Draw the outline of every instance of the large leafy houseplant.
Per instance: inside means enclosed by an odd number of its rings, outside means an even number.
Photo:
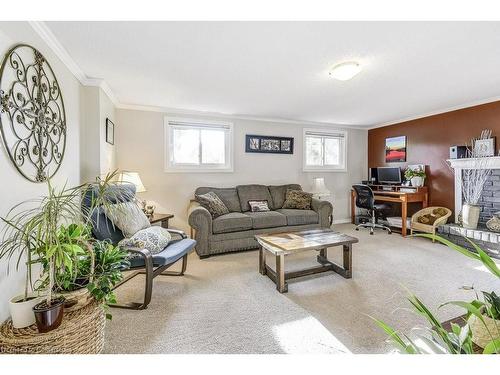
[[[415,311],[426,319],[430,325],[426,335],[419,335],[418,340],[413,340],[408,336],[400,333],[381,320],[375,319],[378,325],[388,334],[388,338],[399,351],[408,354],[442,353],[461,354],[474,354],[473,339],[473,329],[470,322],[475,321],[477,327],[484,328],[488,336],[483,348],[483,354],[500,354],[500,325],[499,314],[500,300],[495,292],[483,292],[484,301],[480,301],[478,298],[471,302],[457,301],[446,302],[439,306],[454,305],[464,308],[467,313],[467,322],[461,327],[455,323],[451,323],[451,332],[444,327],[425,304],[412,294],[408,298]],[[469,240],[476,252],[471,251],[437,235],[427,234],[418,234],[417,236],[434,239],[461,253],[466,256],[479,261],[486,267],[491,274],[500,279],[500,270],[494,261],[476,244]],[[494,324],[488,324],[486,318],[491,318]]]
[[[33,287],[33,266],[38,263],[41,267],[41,275],[36,289],[45,293],[45,299],[40,306],[44,312],[58,309],[57,318],[50,327],[39,327],[39,330],[52,329],[59,325],[62,314],[61,298],[54,298],[56,292],[78,286],[79,276],[87,279],[83,287],[88,287],[92,295],[99,277],[107,278],[107,283],[116,283],[121,276],[113,265],[114,273],[111,279],[108,270],[103,275],[96,273],[95,253],[96,241],[91,238],[89,228],[92,216],[97,207],[108,205],[121,198],[115,195],[119,189],[113,189],[116,170],[95,183],[57,189],[48,181],[48,194],[40,198],[23,202],[13,207],[2,221],[4,222],[2,242],[0,246],[0,259],[5,258],[9,261],[14,258],[17,270],[24,262],[26,266],[26,277],[24,299],[28,299],[29,289]],[[82,210],[81,199],[91,188],[95,191],[90,204]],[[103,293],[95,293],[98,300],[105,302],[111,298],[112,291],[105,289]],[[105,252],[121,251],[113,248]],[[123,266],[123,259],[117,263]],[[84,274],[80,273],[86,267]],[[101,269],[106,266],[101,264]],[[124,252],[121,257],[125,257]]]

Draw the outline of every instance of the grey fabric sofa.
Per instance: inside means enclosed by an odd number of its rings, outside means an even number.
[[[296,184],[289,184],[277,186],[253,185],[241,185],[231,188],[198,187],[194,194],[204,194],[211,191],[218,195],[231,212],[213,219],[208,210],[193,200],[190,205],[188,215],[188,223],[194,231],[197,244],[195,248],[198,255],[203,258],[216,254],[259,248],[254,238],[256,234],[303,230],[317,228],[330,228],[330,217],[333,211],[332,203],[312,198],[312,210],[282,209],[287,188],[301,190],[301,186]],[[250,212],[248,200],[267,200],[271,211],[267,212]]]

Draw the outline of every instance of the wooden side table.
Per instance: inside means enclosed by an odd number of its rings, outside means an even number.
[[[151,216],[148,217],[151,224],[160,223],[160,225],[164,228],[168,228],[169,224],[169,219],[173,218],[175,216],[172,214],[166,214],[156,213]]]

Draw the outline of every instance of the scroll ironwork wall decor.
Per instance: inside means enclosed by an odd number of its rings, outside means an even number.
[[[66,121],[64,105],[61,91],[55,75],[51,67],[43,55],[32,46],[21,44],[9,49],[0,68],[0,126],[4,147],[15,167],[27,179],[34,182],[42,182],[53,176],[59,168],[64,156],[66,141]]]

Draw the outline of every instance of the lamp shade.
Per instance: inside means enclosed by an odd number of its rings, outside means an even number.
[[[312,194],[320,196],[329,196],[331,193],[325,185],[324,178],[313,178],[313,182],[311,192]]]
[[[135,185],[137,194],[138,193],[145,192],[146,190],[138,173],[136,172],[124,171],[119,174],[118,179],[119,183],[130,183],[134,185]]]

